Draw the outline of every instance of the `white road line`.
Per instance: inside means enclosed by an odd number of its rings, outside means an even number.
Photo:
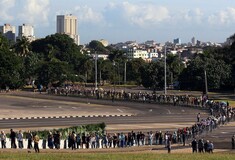
[[[78,109],[76,107],[72,107],[72,109]]]
[[[42,106],[45,108],[47,108],[47,106]]]
[[[168,111],[168,114],[171,114],[171,111],[169,109],[165,109]]]
[[[123,113],[124,112],[120,109],[117,109],[118,111]]]
[[[61,106],[57,107],[61,109],[62,107]]]

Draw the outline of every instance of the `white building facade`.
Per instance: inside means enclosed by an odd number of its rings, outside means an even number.
[[[4,34],[2,35],[5,36],[10,42],[14,43],[15,42],[15,38],[16,30],[15,26],[11,26],[10,24],[4,24],[4,26],[0,26],[0,33]]]
[[[64,34],[66,34],[70,36],[73,40],[74,38],[74,42],[78,45],[80,44],[80,40],[77,29],[78,27],[77,17],[70,14],[71,15],[58,15],[57,18],[57,29],[56,27],[57,33]]]
[[[22,39],[22,37],[25,37],[31,42],[35,40],[34,31],[34,27],[30,25],[24,24],[21,26],[19,26],[18,35],[17,39]]]

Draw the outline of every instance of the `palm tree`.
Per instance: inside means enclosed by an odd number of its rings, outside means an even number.
[[[27,37],[23,36],[21,39],[17,39],[17,41],[14,47],[15,47],[15,52],[16,50],[17,55],[24,57],[26,57],[28,55],[29,51],[29,47],[30,43]]]

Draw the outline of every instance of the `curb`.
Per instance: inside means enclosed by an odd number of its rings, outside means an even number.
[[[0,120],[27,120],[34,119],[32,120],[37,119],[60,119],[75,118],[101,118],[116,117],[130,117],[135,115],[131,115],[129,114],[127,115],[89,115],[73,116],[56,116],[40,117],[24,117],[8,118],[0,118]]]

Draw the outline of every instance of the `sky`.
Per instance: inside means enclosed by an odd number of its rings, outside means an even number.
[[[154,40],[159,43],[163,43],[167,41],[172,41],[176,38],[180,38],[182,42],[186,43],[191,41],[192,37],[194,37],[198,40],[205,42],[209,41],[214,42],[223,42],[230,36],[235,33],[235,0],[123,0],[39,0],[0,0],[0,25],[7,23],[17,26],[21,25],[24,23],[33,25],[35,29],[35,33],[36,37],[41,38],[56,32],[56,15],[67,14],[72,14],[78,17],[78,29],[81,44],[86,44],[93,40],[97,40],[104,39],[113,44],[118,42],[135,41],[141,43],[150,40]]]

